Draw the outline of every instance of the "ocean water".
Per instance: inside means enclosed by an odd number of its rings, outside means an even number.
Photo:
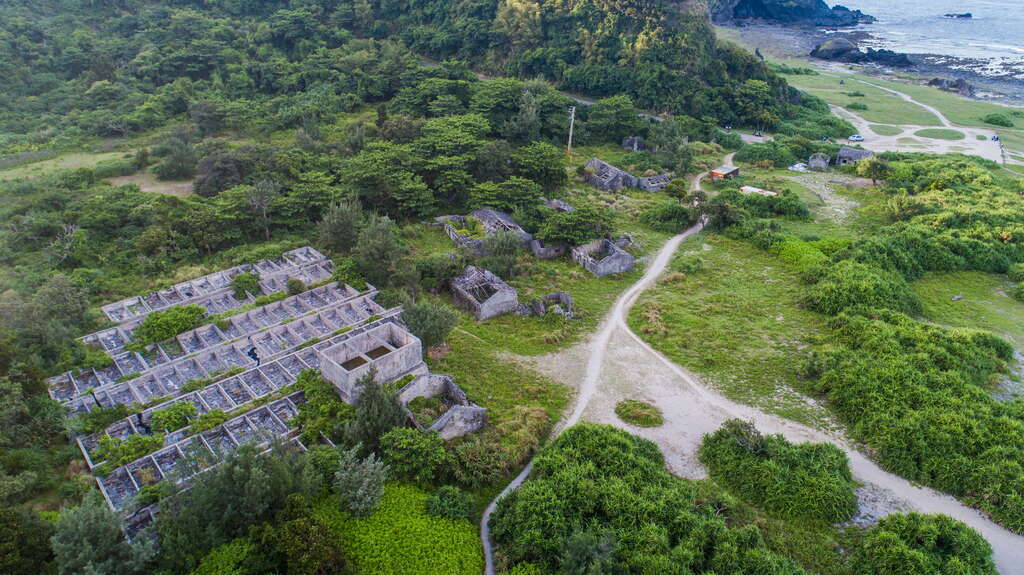
[[[831,0],[853,9],[859,9],[876,17],[878,22],[860,27],[875,37],[874,47],[915,54],[932,54],[966,60],[961,65],[984,75],[1024,80],[1024,0]],[[950,19],[942,16],[946,13],[960,13],[971,12],[973,19]]]

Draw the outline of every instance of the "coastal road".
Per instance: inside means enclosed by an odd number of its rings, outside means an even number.
[[[715,432],[725,420],[737,418],[754,422],[763,433],[778,433],[795,442],[830,442],[844,450],[849,458],[852,474],[876,500],[862,499],[862,511],[873,517],[903,510],[945,514],[965,522],[984,536],[992,546],[997,567],[1005,575],[1019,573],[1024,561],[1024,538],[994,523],[978,511],[964,505],[951,496],[916,485],[882,469],[840,435],[809,427],[730,400],[650,346],[630,329],[627,322],[629,311],[645,290],[655,283],[666,268],[683,240],[701,231],[701,223],[666,241],[649,265],[642,278],[619,297],[595,334],[585,342],[558,353],[523,360],[534,368],[576,389],[576,398],[571,412],[553,432],[553,436],[582,420],[614,425],[655,442],[663,452],[670,471],[679,476],[696,479],[707,476],[696,455],[704,434]],[[657,428],[639,428],[623,423],[614,413],[614,406],[623,399],[642,399],[656,405],[664,414],[665,424]],[[488,522],[499,500],[523,483],[532,469],[532,461],[488,507],[481,521],[481,535],[487,575],[494,575],[493,551]],[[693,179],[693,189],[699,189],[705,173]]]

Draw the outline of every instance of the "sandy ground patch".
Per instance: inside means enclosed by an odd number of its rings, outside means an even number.
[[[181,196],[187,196],[191,194],[193,190],[193,180],[177,181],[163,181],[156,179],[155,175],[145,173],[121,176],[108,179],[113,186],[120,186],[130,184],[136,184],[142,192]]]

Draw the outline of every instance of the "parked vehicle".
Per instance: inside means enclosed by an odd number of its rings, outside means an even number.
[[[849,137],[849,141],[854,142],[862,142],[864,141],[864,137],[862,135],[858,134],[854,134]]]

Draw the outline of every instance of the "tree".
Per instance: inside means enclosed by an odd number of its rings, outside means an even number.
[[[381,437],[380,446],[383,459],[397,476],[427,485],[435,479],[448,459],[444,442],[436,432],[426,432],[406,427],[400,427],[392,430]]]
[[[736,95],[736,104],[739,115],[742,121],[761,130],[767,129],[775,124],[778,120],[771,86],[763,80],[747,79]]]
[[[401,238],[396,224],[386,217],[369,216],[359,232],[353,255],[361,276],[368,282],[379,287],[400,285],[396,278],[404,276],[399,268],[403,265],[409,251]]]
[[[32,301],[40,309],[45,309],[49,315],[61,318],[61,320],[71,325],[82,326],[86,324],[89,318],[88,313],[89,301],[87,293],[73,283],[64,274],[58,274],[51,277],[37,289]]]
[[[193,103],[189,107],[189,115],[202,136],[209,136],[214,135],[221,130],[225,115],[224,111],[215,103],[208,100]]]
[[[48,541],[54,530],[53,526],[33,511],[12,507],[0,509],[0,572],[12,575],[34,575],[50,571],[47,567],[54,557]]]
[[[353,200],[334,203],[330,206],[317,226],[317,232],[320,244],[328,248],[341,253],[347,253],[355,246],[358,238],[361,223],[364,217],[362,209],[358,202]]]
[[[268,213],[270,207],[272,203],[277,197],[280,191],[280,186],[274,181],[265,179],[248,189],[245,195],[245,199],[247,206],[250,211],[257,219],[264,232],[264,240],[270,241],[270,219]]]
[[[409,302],[404,304],[401,316],[402,320],[413,334],[421,340],[425,351],[430,348],[443,344],[451,330],[457,324],[457,314],[448,306],[434,301],[422,300],[418,302]]]
[[[361,447],[357,446],[342,453],[339,462],[339,467],[335,474],[333,489],[340,494],[345,508],[355,516],[366,516],[371,514],[375,511],[381,497],[389,468],[372,453],[361,459],[358,454]]]
[[[518,176],[512,176],[508,179],[499,183],[489,182],[483,182],[475,186],[470,192],[470,205],[475,208],[489,208],[501,211],[511,212],[519,208],[533,208],[539,204],[541,195],[541,186],[532,181]]]
[[[536,235],[538,239],[546,243],[558,244],[574,246],[586,243],[592,239],[606,236],[612,232],[612,216],[608,209],[584,205],[571,212],[555,212],[548,216],[540,227]]]
[[[129,543],[121,529],[121,518],[107,506],[98,492],[92,491],[79,507],[67,509],[62,513],[51,542],[59,575],[77,575],[85,573],[93,575],[130,575],[150,572],[146,566],[155,554],[151,541],[143,536]]]
[[[610,575],[619,570],[614,557],[617,545],[614,533],[607,531],[596,532],[592,531],[582,531],[573,534],[565,541],[562,558],[562,572],[568,575]]]
[[[617,144],[628,137],[645,133],[644,121],[639,115],[639,111],[634,105],[633,100],[627,95],[622,94],[602,99],[588,109],[587,119],[585,125],[587,132],[595,139],[600,142],[609,142]]]
[[[154,153],[163,159],[153,168],[154,173],[161,179],[165,180],[182,179],[190,178],[195,174],[197,162],[196,154],[187,131],[183,130],[177,130],[166,137],[162,143],[154,149]]]
[[[283,523],[276,531],[277,548],[284,555],[288,575],[329,575],[346,572],[344,557],[338,538],[327,525],[313,517],[303,516]]]
[[[517,149],[513,155],[513,162],[516,173],[541,185],[546,193],[550,193],[564,186],[569,180],[566,172],[564,155],[561,149],[547,142],[536,142]]]
[[[297,295],[306,291],[307,287],[303,280],[299,278],[288,278],[286,285],[286,289],[287,295],[292,296]]]
[[[357,383],[359,394],[355,404],[355,415],[346,428],[346,434],[352,444],[360,444],[362,453],[377,452],[381,437],[392,429],[405,425],[408,417],[398,400],[397,392],[385,390],[384,386],[374,381],[375,372],[370,372]]]

